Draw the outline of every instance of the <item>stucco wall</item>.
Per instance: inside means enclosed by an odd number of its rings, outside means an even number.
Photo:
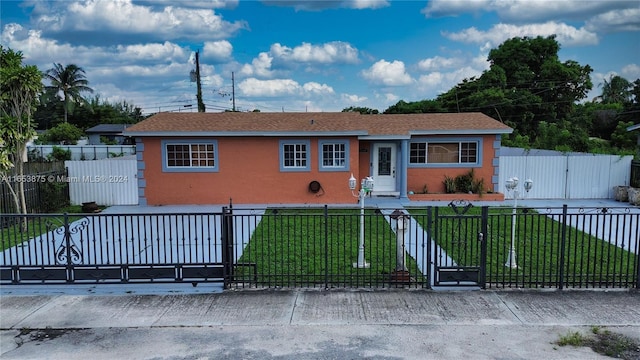
[[[445,193],[444,182],[445,175],[454,178],[459,175],[467,174],[472,168],[474,172],[475,179],[484,179],[485,189],[493,191],[494,185],[494,166],[497,162],[497,151],[495,148],[496,135],[487,135],[482,137],[482,148],[481,153],[482,159],[481,166],[467,167],[433,167],[421,168],[409,167],[407,171],[407,190],[416,193],[421,193],[426,185],[429,193]],[[459,140],[464,140],[464,137],[460,137]],[[473,137],[478,139],[478,136]]]
[[[145,168],[143,172],[144,182],[143,196],[149,205],[175,204],[227,204],[231,198],[234,203],[249,204],[278,203],[320,204],[331,203],[350,203],[355,201],[348,188],[348,180],[352,171],[319,171],[318,156],[318,139],[310,139],[310,172],[281,172],[279,161],[279,139],[266,137],[244,138],[230,138],[218,137],[218,172],[180,172],[174,173],[162,172],[161,138],[143,138],[144,150],[142,154]],[[357,139],[350,139],[350,165],[355,177],[359,178],[359,155]],[[319,181],[323,188],[316,194],[309,192],[308,188],[310,181]]]

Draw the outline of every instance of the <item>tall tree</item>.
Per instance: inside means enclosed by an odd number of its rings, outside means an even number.
[[[63,94],[64,112],[64,121],[68,122],[68,113],[73,112],[74,105],[77,103],[83,103],[87,101],[81,96],[81,92],[88,92],[92,93],[93,89],[88,86],[88,80],[86,79],[85,72],[82,68],[74,64],[70,64],[64,67],[59,63],[54,63],[54,67],[48,70],[45,74],[45,76],[51,83],[50,87],[56,89]]]
[[[23,181],[12,182],[19,188],[15,190],[9,180],[12,176],[24,177],[24,165],[26,150],[26,144],[36,134],[33,129],[32,114],[37,104],[39,94],[42,90],[42,74],[35,65],[23,65],[23,56],[21,52],[17,52],[0,47],[0,136],[3,147],[0,153],[0,173],[2,180],[8,185],[14,199],[17,211],[26,214],[27,212]],[[22,226],[26,227],[26,217]]]
[[[632,93],[633,84],[624,78],[617,75],[610,75],[608,82],[605,78],[600,85],[602,88],[602,94],[598,97],[604,104],[617,103],[624,104],[630,102],[632,98],[633,92]]]

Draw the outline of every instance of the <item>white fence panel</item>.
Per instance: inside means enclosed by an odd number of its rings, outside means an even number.
[[[65,165],[68,169],[70,199],[71,203],[77,205],[86,202],[95,202],[100,205],[138,205],[137,162],[135,157],[128,157],[126,158],[107,159],[92,161],[66,161]]]
[[[136,153],[135,145],[34,145],[26,147],[30,157],[41,158],[47,159],[50,154],[52,154],[54,146],[71,152],[71,160],[96,160],[131,155]]]
[[[522,185],[525,179],[532,179],[534,183],[530,193],[520,193],[520,198],[537,199],[565,199],[567,179],[566,178],[567,157],[547,156],[500,156],[499,180],[500,192],[504,193],[508,198],[513,195],[508,194],[504,185],[507,179],[514,176],[519,178]],[[520,191],[524,191],[520,184]]]
[[[499,191],[509,197],[504,184],[509,177],[518,176],[521,182],[528,178],[534,180],[534,186],[528,194],[520,194],[529,199],[588,199],[613,198],[613,186],[629,185],[630,171],[632,156],[600,155],[591,155],[587,154],[571,155],[543,156],[501,156],[499,164]]]

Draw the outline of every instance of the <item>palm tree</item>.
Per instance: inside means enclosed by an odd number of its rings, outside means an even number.
[[[70,64],[64,67],[59,63],[54,63],[54,67],[46,71],[45,77],[51,81],[51,86],[49,87],[63,93],[64,109],[64,121],[67,122],[68,113],[73,111],[74,104],[80,102],[85,102],[85,100],[80,94],[83,92],[93,92],[92,88],[88,87],[88,81],[85,76],[85,71],[80,67],[74,64]]]
[[[603,103],[619,103],[623,104],[631,100],[632,92],[632,83],[625,79],[617,75],[611,75],[608,82],[605,78],[600,86],[602,87],[602,95],[599,97]]]

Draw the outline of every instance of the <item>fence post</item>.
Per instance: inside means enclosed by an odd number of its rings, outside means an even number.
[[[568,206],[564,203],[562,213],[562,222],[560,250],[558,275],[558,279],[559,283],[558,285],[560,290],[562,290],[564,286],[564,269],[566,241],[567,219],[567,212]]]
[[[480,274],[479,284],[482,289],[486,289],[486,277],[487,255],[488,233],[488,206],[483,206],[481,210],[481,233],[479,234],[480,246],[480,269],[481,273]]]
[[[426,273],[427,271],[428,283],[428,289],[432,289],[432,284],[434,284],[435,278],[435,263],[432,252],[433,248],[433,240],[432,233],[434,230],[432,214],[432,208],[430,205],[427,209],[427,213],[426,230],[427,234],[426,245],[426,258],[427,262],[425,268]]]
[[[70,230],[68,213],[65,212],[63,215],[64,227],[64,238],[66,257],[67,279],[67,283],[72,283],[72,277],[71,275],[73,270],[72,265],[73,267],[72,258],[72,252],[71,235]]]
[[[233,221],[232,210],[226,207],[222,207],[222,260],[224,271],[224,288],[228,288],[233,278],[233,256],[234,252],[233,245]]]
[[[324,266],[325,272],[324,270],[325,284],[325,290],[329,290],[329,265],[328,242],[328,229],[329,223],[328,225],[329,220],[328,213],[328,206],[326,203],[324,206],[324,254],[325,252],[324,261]]]

